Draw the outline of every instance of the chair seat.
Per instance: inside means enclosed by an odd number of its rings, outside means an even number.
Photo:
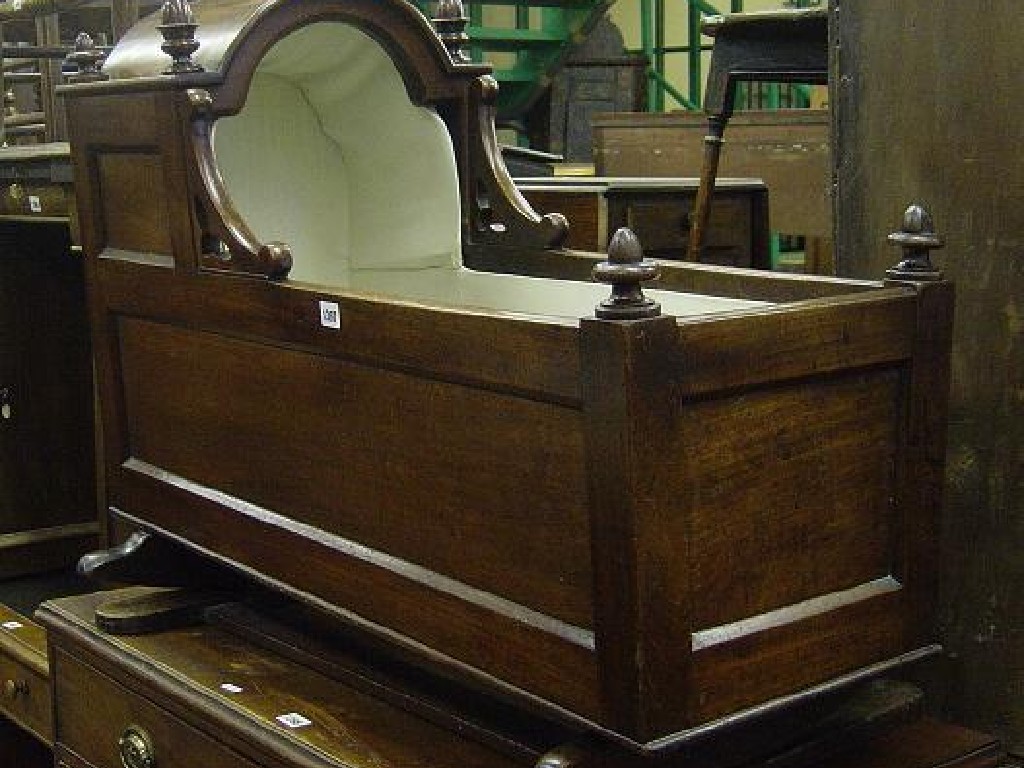
[[[710,115],[731,115],[735,83],[741,80],[755,81],[760,80],[826,83],[828,71],[828,11],[824,9],[792,9],[772,12],[735,14],[711,17],[704,22],[702,31],[715,39],[705,98],[705,109]]]

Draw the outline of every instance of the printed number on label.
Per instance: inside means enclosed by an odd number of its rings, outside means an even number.
[[[340,306],[335,302],[319,301],[320,315],[320,319],[322,326],[335,329],[340,329],[341,325]]]

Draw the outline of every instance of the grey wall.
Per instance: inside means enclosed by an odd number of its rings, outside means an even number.
[[[911,199],[926,202],[948,244],[935,260],[958,286],[943,549],[942,630],[950,656],[942,687],[932,693],[956,720],[1002,734],[1018,751],[1024,751],[1024,13],[1018,0],[965,3],[961,0],[834,0],[832,40],[835,59],[832,100],[835,106],[837,247],[841,274],[877,278],[898,256],[883,243]]]

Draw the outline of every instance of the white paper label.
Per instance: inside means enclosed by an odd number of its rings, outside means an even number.
[[[42,213],[42,207],[40,197],[32,195],[28,197],[30,211],[34,213]]]
[[[322,326],[334,329],[340,329],[341,325],[340,307],[337,302],[319,301],[320,315],[320,319]]]
[[[236,694],[240,693],[244,690],[242,687],[232,683],[222,683],[219,687],[224,691],[229,693]]]
[[[300,714],[293,712],[277,716],[276,720],[287,727],[292,728],[301,728],[312,724],[312,721]]]
[[[7,621],[2,624],[3,629],[8,630],[14,630],[22,628],[24,626],[21,622],[15,621]]]

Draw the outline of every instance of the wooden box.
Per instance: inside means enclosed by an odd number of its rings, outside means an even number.
[[[702,265],[665,265],[652,297],[662,313],[627,321],[594,316],[609,288],[587,281],[598,255],[560,250],[564,220],[532,211],[502,167],[493,132],[494,86],[485,67],[458,61],[411,6],[398,0],[295,0],[259,4],[205,2],[197,7],[200,70],[168,75],[156,19],[143,20],[118,44],[104,68],[112,80],[66,89],[87,266],[104,431],[107,495],[114,518],[177,542],[380,642],[389,652],[644,755],[657,754],[935,652],[933,618],[935,524],[941,484],[951,289],[948,284],[796,278]]]
[[[772,230],[788,234],[832,239],[830,128],[827,110],[738,111],[729,121],[719,167],[719,176],[762,178],[768,188],[771,201],[770,224]],[[611,113],[594,116],[595,167],[598,175],[641,176],[699,176],[703,151],[703,138],[707,131],[705,116],[699,112],[673,112],[663,114]]]

